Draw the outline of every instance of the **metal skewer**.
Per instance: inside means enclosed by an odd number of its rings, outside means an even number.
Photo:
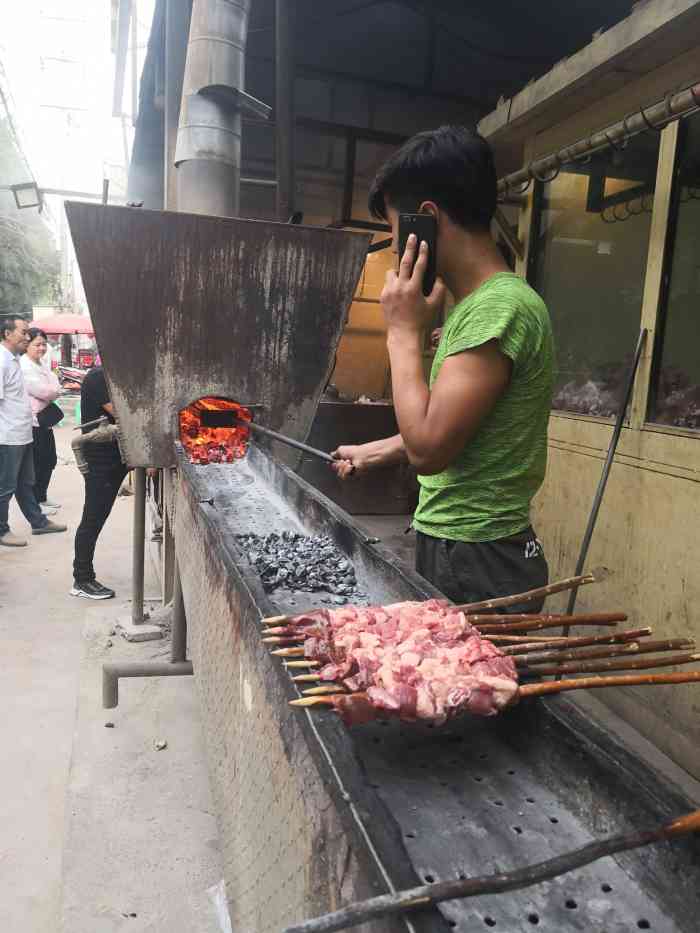
[[[236,425],[245,428],[302,451],[330,463],[337,463],[337,460],[327,453],[268,428],[262,426],[254,422],[239,418],[231,414],[231,422]]]

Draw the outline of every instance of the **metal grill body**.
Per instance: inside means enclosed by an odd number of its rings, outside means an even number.
[[[606,834],[649,826],[692,808],[692,804],[585,718],[567,697],[531,702],[491,720],[464,718],[444,728],[378,723],[347,730],[332,712],[303,713],[289,708],[288,700],[298,695],[289,675],[261,642],[259,617],[311,608],[324,594],[265,593],[235,539],[236,533],[290,530],[330,534],[354,564],[359,582],[375,603],[435,595],[428,585],[381,547],[368,543],[349,517],[253,444],[247,461],[235,465],[195,467],[180,460],[175,503],[176,536],[196,679],[201,700],[212,786],[219,816],[227,890],[234,929],[277,932],[287,923],[334,909],[341,903],[427,881],[476,875],[542,860]],[[675,933],[695,931],[700,902],[696,873],[698,846],[693,840],[607,859],[549,883],[524,891],[448,903],[405,920],[379,921],[362,928],[363,932],[480,930],[624,933],[640,928]]]
[[[66,209],[104,368],[120,428],[122,448],[130,466],[172,466],[178,411],[204,395],[220,395],[242,403],[262,405],[257,421],[303,442],[309,433],[319,399],[332,370],[334,357],[366,255],[370,235],[273,223],[67,202]],[[285,448],[278,451],[280,458],[293,466],[300,458]]]

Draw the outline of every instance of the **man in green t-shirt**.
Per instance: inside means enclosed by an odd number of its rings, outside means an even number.
[[[468,602],[519,592],[546,584],[549,575],[543,550],[530,523],[530,504],[546,473],[547,429],[553,382],[553,342],[548,312],[542,300],[520,277],[510,272],[489,231],[496,204],[496,176],[491,150],[483,138],[466,128],[448,126],[414,136],[382,167],[370,188],[371,213],[391,224],[394,244],[398,242],[399,213],[430,212],[437,220],[436,252],[438,277],[430,297],[423,297],[422,282],[427,263],[427,245],[410,238],[397,272],[389,272],[380,298],[386,321],[394,403],[400,435],[361,445],[341,446],[335,453],[341,478],[407,459],[419,473],[420,497],[413,523],[417,533],[416,569],[455,602]],[[456,303],[442,330],[428,386],[423,373],[422,336],[444,301],[448,288]],[[533,611],[538,607],[531,603],[511,611]]]

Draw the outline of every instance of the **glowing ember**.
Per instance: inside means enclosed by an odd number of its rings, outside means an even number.
[[[252,416],[249,410],[229,400],[212,397],[205,397],[180,411],[179,420],[181,441],[191,463],[199,464],[220,463],[231,463],[245,456],[250,433],[247,428],[239,426],[209,427],[202,424],[202,413],[206,411],[232,412],[240,419],[250,421]]]

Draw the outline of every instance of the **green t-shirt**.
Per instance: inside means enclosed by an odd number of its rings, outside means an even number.
[[[554,350],[550,320],[545,304],[520,276],[507,272],[494,275],[455,307],[444,327],[432,368],[430,383],[432,387],[446,357],[483,345],[490,340],[498,340],[501,352],[512,360],[512,376],[508,387],[473,437],[451,465],[438,475],[419,476],[420,496],[413,522],[417,530],[433,537],[472,542],[496,540],[520,532],[529,525],[530,501],[544,480],[547,452],[547,429],[552,397]]]

